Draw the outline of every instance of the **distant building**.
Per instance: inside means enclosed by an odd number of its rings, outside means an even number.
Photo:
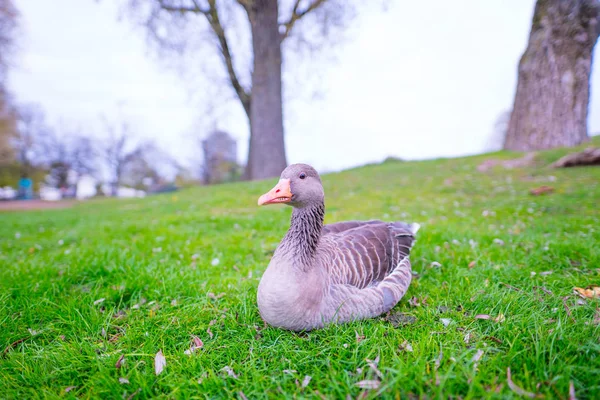
[[[204,167],[203,174],[204,182],[208,184],[224,182],[235,180],[239,172],[237,160],[237,142],[227,133],[223,131],[215,131],[202,141],[202,145],[204,154]]]

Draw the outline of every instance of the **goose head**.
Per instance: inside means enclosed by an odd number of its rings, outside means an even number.
[[[282,203],[298,208],[304,208],[324,203],[324,190],[319,175],[315,169],[309,165],[305,164],[292,164],[285,169],[281,174],[279,181],[273,189],[261,196],[258,200],[258,205],[265,205]]]

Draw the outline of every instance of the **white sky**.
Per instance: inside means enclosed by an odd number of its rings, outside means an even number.
[[[285,105],[286,144],[289,162],[307,162],[322,170],[340,169],[380,160],[388,156],[416,159],[477,153],[484,150],[498,114],[511,107],[516,83],[517,62],[526,45],[535,0],[500,0],[406,1],[392,0],[386,13],[376,6],[361,11],[348,33],[348,39],[337,51],[337,62],[320,65],[322,86],[320,100],[304,96]],[[22,49],[17,68],[12,74],[11,87],[20,102],[40,102],[50,120],[97,127],[100,115],[115,115],[117,110],[130,119],[140,137],[153,138],[183,163],[195,157],[199,150],[190,132],[205,107],[189,100],[190,91],[175,71],[166,68],[150,55],[142,30],[133,28],[129,20],[118,21],[118,11],[115,0],[52,0],[15,0],[23,16]],[[237,108],[217,123],[239,140],[239,159],[245,161],[247,145],[247,123]],[[591,133],[600,133],[600,65],[597,61],[593,69],[589,127]]]

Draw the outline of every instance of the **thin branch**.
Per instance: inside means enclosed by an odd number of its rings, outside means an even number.
[[[232,55],[227,40],[224,29],[220,21],[216,5],[216,0],[208,0],[209,6],[210,7],[209,12],[205,15],[210,25],[217,37],[219,42],[219,46],[223,57],[232,86],[241,102],[248,117],[250,116],[250,105],[251,97],[241,84],[234,69]]]
[[[220,21],[216,3],[216,0],[208,0],[208,8],[202,8],[197,0],[190,0],[194,5],[186,6],[175,6],[169,3],[165,0],[158,0],[160,8],[165,11],[170,12],[201,14],[205,16],[217,38],[219,43],[219,48],[225,64],[231,85],[235,91],[248,117],[250,116],[250,95],[241,84],[234,68],[232,54],[226,37],[224,28]],[[235,0],[247,10],[252,0]]]
[[[281,41],[285,40],[289,36],[292,29],[298,20],[299,20],[309,13],[313,11],[325,3],[326,0],[314,0],[303,10],[299,11],[300,0],[296,0],[293,8],[292,13],[288,21],[282,24],[285,29],[281,36]]]
[[[208,14],[210,10],[204,9],[200,7],[196,0],[192,0],[194,6],[176,6],[166,3],[165,0],[158,0],[159,5],[161,9],[169,12],[190,13],[194,13]]]

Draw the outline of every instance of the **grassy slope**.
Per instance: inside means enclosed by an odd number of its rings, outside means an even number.
[[[506,369],[510,366],[515,383],[529,391],[552,396],[567,395],[571,379],[580,398],[600,397],[600,327],[592,323],[599,301],[578,305],[571,288],[600,282],[600,168],[552,170],[542,167],[566,151],[559,150],[538,155],[538,167],[480,173],[474,167],[490,155],[459,159],[403,163],[392,162],[324,176],[329,221],[375,218],[421,222],[422,228],[411,258],[417,275],[407,295],[394,310],[416,316],[416,323],[398,328],[377,318],[302,335],[264,327],[254,302],[258,280],[289,221],[289,207],[256,208],[256,197],[271,187],[274,181],[206,187],[142,200],[88,202],[70,210],[0,214],[0,346],[26,339],[0,359],[0,398],[73,396],[115,398],[136,393],[136,398],[238,397],[240,391],[250,398],[358,396],[362,391],[354,383],[376,377],[364,360],[379,357],[383,384],[369,394],[479,397],[492,394],[503,398],[516,396],[507,385]],[[204,349],[192,357],[184,355],[193,334],[204,340]],[[168,362],[161,376],[154,375],[153,356],[161,348]],[[543,184],[555,186],[555,194],[532,198],[527,190]],[[504,322],[473,319],[476,314],[504,315]],[[414,352],[401,351],[398,346],[408,340]],[[407,300],[415,296],[426,305],[411,306]],[[228,365],[239,377],[234,379],[221,370]],[[122,354],[126,361],[119,371],[114,365]],[[567,314],[562,300],[565,296],[575,322]],[[306,388],[299,387],[307,374],[313,378]],[[472,359],[479,349],[484,352],[476,366]],[[533,289],[538,285],[549,289],[552,295]],[[436,381],[436,360],[442,352],[442,357]],[[131,384],[119,384],[118,377],[126,377]],[[452,320],[446,328],[440,318]],[[226,295],[215,300],[210,293]],[[501,159],[515,156],[499,153]],[[66,395],[65,387],[76,386]]]

